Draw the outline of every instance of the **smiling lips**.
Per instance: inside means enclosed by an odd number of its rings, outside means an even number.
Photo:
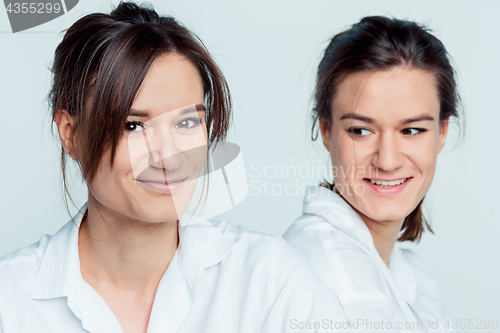
[[[384,180],[370,179],[371,183],[380,187],[385,188],[389,188],[400,185],[406,182],[409,178],[401,178],[403,179],[399,179],[388,181]]]
[[[145,180],[135,179],[138,186],[148,189],[156,193],[163,194],[170,194],[176,192],[182,185],[187,178],[178,179],[170,181],[158,180]]]
[[[394,196],[402,192],[403,190],[411,180],[414,177],[409,177],[407,178],[403,178],[391,180],[369,179],[366,178],[362,180],[378,195],[381,196]]]

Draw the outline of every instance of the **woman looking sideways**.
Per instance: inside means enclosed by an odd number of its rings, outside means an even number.
[[[335,36],[326,49],[318,70],[315,99],[313,135],[317,121],[324,145],[330,154],[334,177],[334,183],[308,187],[304,200],[303,213],[284,234],[284,238],[311,262],[322,277],[327,286],[337,294],[349,319],[357,323],[356,329],[361,331],[406,332],[445,332],[451,325],[441,303],[438,287],[414,251],[399,248],[395,243],[406,241],[419,241],[426,224],[421,209],[424,198],[431,184],[435,172],[437,155],[444,148],[450,117],[457,117],[458,98],[454,72],[442,43],[421,26],[413,22],[377,16],[364,18],[349,29]]]
[[[283,239],[204,219],[191,219],[187,221],[184,217],[211,149],[226,137],[230,114],[230,98],[224,77],[200,41],[173,18],[159,16],[153,9],[123,2],[108,15],[95,13],[81,18],[69,28],[56,50],[53,67],[53,85],[50,95],[53,121],[57,127],[62,149],[63,180],[66,155],[77,162],[88,189],[88,201],[73,218],[54,235],[45,235],[35,244],[18,250],[0,259],[0,333],[112,332],[296,332],[291,323],[329,319],[340,322],[345,316],[340,305],[328,296],[319,279]]]

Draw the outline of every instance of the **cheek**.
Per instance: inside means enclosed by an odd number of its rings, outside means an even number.
[[[191,173],[198,172],[202,169],[207,157],[208,150],[206,136],[206,131],[204,127],[202,127],[186,136],[186,134],[177,136],[175,140],[175,145],[179,155],[182,157],[182,163],[180,168],[184,170],[177,170],[183,173]],[[196,176],[193,173],[192,176]]]
[[[201,131],[193,135],[191,140],[195,143],[195,148],[193,149],[187,154],[186,159],[192,168],[196,171],[200,171],[203,167],[206,161],[208,153],[208,144],[207,146],[208,138],[207,129],[204,121],[201,126]]]
[[[118,176],[129,175],[133,178],[131,175],[132,169],[131,158],[129,152],[128,144],[126,140],[122,140],[118,146],[116,151],[114,160],[113,169],[109,168],[109,171],[117,174]]]
[[[429,136],[424,139],[420,140],[415,140],[415,142],[409,142],[405,150],[407,151],[406,156],[411,160],[413,165],[425,176],[432,176],[436,167],[437,157],[439,146],[439,140],[432,136]]]
[[[340,129],[332,128],[331,135],[329,141],[332,169],[334,177],[334,182],[338,185],[345,185],[347,180],[349,177],[347,173],[353,164],[354,156],[352,146],[352,140],[351,140],[340,133]]]
[[[89,187],[91,188],[93,193],[100,202],[99,197],[103,197],[113,193],[115,193],[111,195],[116,196],[118,191],[122,192],[122,183],[125,178],[133,180],[131,164],[127,144],[122,142],[118,145],[115,153],[113,166],[111,166],[110,155],[111,157],[111,151],[110,149],[105,153],[101,159],[100,165],[93,182]]]
[[[332,131],[332,135],[329,144],[334,149],[330,149],[331,159],[332,165],[340,178],[348,178],[357,174],[362,173],[367,170],[369,170],[369,158],[371,154],[371,148],[368,142],[362,142],[353,140],[351,136],[346,133],[342,128],[338,130]]]
[[[431,184],[435,173],[437,159],[437,155],[433,152],[427,152],[414,157],[416,161],[415,164],[422,176],[422,187],[420,191],[425,195]]]
[[[340,168],[347,164],[350,164],[353,157],[350,150],[344,148],[349,145],[349,139],[344,136],[339,128],[332,126],[329,141],[330,153],[332,162],[332,166]]]
[[[195,176],[200,172],[204,165],[206,161],[207,155],[207,146],[201,146],[182,153],[183,157],[183,164],[182,168],[186,168],[186,171],[195,173],[192,175]]]

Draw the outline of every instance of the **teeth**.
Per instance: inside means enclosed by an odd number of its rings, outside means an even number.
[[[402,184],[407,180],[407,178],[403,178],[405,179],[401,179],[392,181],[387,181],[370,179],[371,182],[376,185],[381,186],[384,188],[386,188]]]

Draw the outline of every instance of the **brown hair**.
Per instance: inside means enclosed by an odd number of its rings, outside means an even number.
[[[319,127],[317,125],[319,121],[325,122],[330,129],[332,118],[332,106],[339,84],[349,75],[356,73],[388,70],[397,66],[402,66],[424,70],[433,74],[437,84],[437,88],[440,101],[440,123],[446,121],[451,117],[458,117],[457,106],[460,100],[456,90],[455,72],[451,65],[444,45],[423,26],[411,21],[392,19],[381,16],[373,16],[364,18],[347,30],[334,36],[325,51],[317,72],[317,81],[315,91],[315,106],[312,113],[313,123],[311,135],[313,140],[317,140]],[[422,200],[405,219],[401,229],[403,233],[397,241],[419,241],[424,230],[424,224],[432,233],[432,230],[422,214]],[[321,184],[333,190],[334,184]]]
[[[171,17],[159,16],[152,7],[139,6],[131,2],[121,2],[109,15],[98,13],[86,15],[73,24],[66,32],[62,41],[56,49],[52,68],[53,82],[49,97],[52,114],[53,126],[58,111],[64,109],[75,119],[74,130],[78,135],[81,146],[80,167],[83,179],[90,183],[94,178],[103,154],[111,147],[111,166],[112,166],[118,143],[122,137],[128,114],[136,94],[154,60],[160,55],[175,52],[187,58],[198,69],[202,79],[205,96],[205,121],[208,132],[208,147],[213,148],[226,137],[231,115],[231,102],[227,83],[222,73],[199,38]],[[61,149],[61,164],[66,206],[67,202],[66,196],[70,197],[66,182],[66,153]]]

